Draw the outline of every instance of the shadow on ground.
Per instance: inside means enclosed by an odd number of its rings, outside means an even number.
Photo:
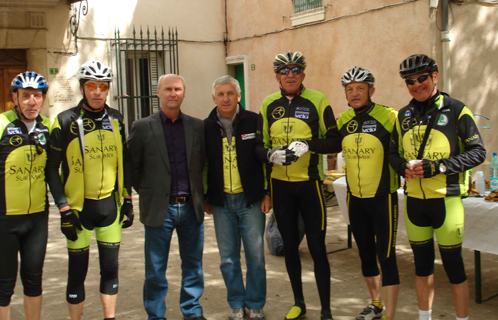
[[[136,218],[134,226],[123,231],[123,240],[120,253],[120,288],[115,319],[122,320],[147,319],[142,303],[142,290],[144,275],[144,264],[143,251],[144,235],[143,226]],[[329,255],[332,274],[332,284],[331,301],[334,319],[339,320],[353,319],[370,301],[361,273],[357,251],[353,243],[354,248]],[[42,319],[58,320],[69,319],[65,301],[65,289],[67,277],[67,254],[65,240],[59,228],[59,218],[54,206],[50,211],[49,239],[43,277],[44,299],[43,304]],[[219,258],[212,218],[206,215],[205,226],[205,243],[204,258],[205,292],[201,300],[207,320],[216,320],[227,319],[229,308],[226,302],[226,291],[219,269]],[[268,320],[282,320],[293,303],[293,296],[286,272],[283,257],[275,257],[266,252],[268,285],[267,302],[265,310]],[[405,233],[399,232],[397,251],[401,282],[397,313],[397,319],[417,319],[417,305],[414,288],[414,276],[413,257]],[[86,298],[83,320],[103,319],[99,296],[99,275],[97,246],[94,239],[91,246],[90,266],[86,282]],[[167,274],[170,287],[167,298],[167,319],[178,320],[183,319],[178,306],[181,280],[181,270],[176,235],[172,242]],[[307,319],[319,319],[320,306],[317,292],[314,283],[313,264],[304,240],[300,250],[302,261],[304,289],[308,312]],[[455,319],[450,292],[450,287],[438,256],[436,262],[436,294],[433,312],[433,319]],[[471,293],[470,312],[471,319],[494,319],[498,313],[498,298],[479,305],[475,303],[474,269],[473,252],[464,248],[464,255]],[[347,247],[347,230],[337,205],[328,208],[327,249],[331,251]],[[498,256],[482,253],[483,284],[483,298],[488,297],[498,292]],[[12,302],[11,320],[25,319],[22,303],[22,288],[19,278]],[[138,201],[135,197],[134,202],[138,208]]]

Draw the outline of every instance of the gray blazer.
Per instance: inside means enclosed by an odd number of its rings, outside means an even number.
[[[157,227],[161,226],[166,216],[169,203],[171,184],[171,168],[162,126],[160,114],[156,113],[148,117],[138,120],[133,123],[128,142],[132,163],[132,185],[139,195],[140,221],[148,227]],[[198,221],[202,223],[204,219],[204,194],[202,173],[205,161],[204,124],[202,120],[182,114],[185,133],[188,167],[192,200]]]

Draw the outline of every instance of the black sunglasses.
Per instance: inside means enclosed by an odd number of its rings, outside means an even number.
[[[416,78],[406,78],[404,79],[407,85],[414,85],[416,82],[421,83],[422,83],[427,80],[427,78],[431,75],[428,73],[426,73],[421,75]]]
[[[46,144],[46,140],[45,137],[42,133],[38,134],[34,132],[33,132],[29,134],[30,139],[34,144],[36,147],[36,151],[38,155],[41,155],[43,152],[43,146],[47,145]]]
[[[284,68],[278,71],[279,74],[286,75],[291,71],[296,75],[297,74],[301,74],[303,71],[303,69],[299,67],[295,67],[291,68]]]

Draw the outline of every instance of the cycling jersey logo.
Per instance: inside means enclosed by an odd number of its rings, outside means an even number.
[[[17,127],[12,127],[14,128],[7,128],[7,132],[9,135],[18,134],[22,134],[22,132],[21,128]]]
[[[97,139],[102,142],[103,141],[105,141],[105,135],[104,133],[101,133],[97,134]]]
[[[438,120],[437,125],[441,126],[445,126],[448,122],[448,118],[445,114],[441,114]]]
[[[95,123],[92,119],[84,118],[83,121],[83,128],[85,132],[93,131],[95,128]],[[76,122],[72,122],[70,127],[70,131],[75,135],[78,135],[78,126]]]
[[[282,107],[278,107],[274,110],[273,110],[272,114],[271,114],[274,119],[277,120],[283,117],[285,113],[285,109]]]
[[[347,130],[349,133],[353,133],[357,131],[358,127],[358,122],[355,120],[353,120],[349,122],[347,126]]]
[[[299,111],[310,111],[310,108],[306,107],[301,107],[300,106],[296,107],[296,110]]]
[[[299,119],[309,119],[309,112],[302,112],[296,111],[295,113],[295,117]]]
[[[407,110],[404,115],[406,117],[410,117],[412,114],[411,110]]]
[[[376,131],[376,126],[377,128],[376,121],[374,120],[368,120],[370,121],[365,121],[362,126],[362,132],[367,133],[371,133]]]
[[[31,152],[27,151],[25,152],[26,158],[26,164],[30,164],[35,161],[37,156],[36,152]]]
[[[83,120],[83,125],[84,131],[93,131],[95,128],[95,122],[91,119],[86,118],[84,119]]]
[[[417,124],[417,120],[414,118],[408,117],[403,120],[401,125],[402,129],[406,131],[410,129],[410,120],[412,123],[412,125],[416,125]]]
[[[283,123],[282,126],[282,131],[288,136],[293,136],[295,132],[294,127],[295,129],[295,124],[292,122],[288,122],[290,123]]]
[[[15,135],[10,138],[9,142],[11,145],[16,147],[17,146],[21,145],[23,141],[22,137],[18,135]]]
[[[360,145],[361,145],[363,141],[363,137],[359,136],[361,137],[355,137],[355,144]]]

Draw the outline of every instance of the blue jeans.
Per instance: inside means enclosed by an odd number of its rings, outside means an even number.
[[[257,308],[262,309],[266,301],[266,274],[264,254],[264,241],[265,215],[261,211],[261,201],[254,203],[248,209],[244,193],[237,194],[225,194],[224,207],[212,206],[216,235],[221,261],[220,267],[227,289],[227,300],[231,308],[245,308],[252,309]],[[247,266],[246,290],[244,286],[240,262],[241,238],[243,242]]]
[[[165,319],[166,306],[165,299],[168,289],[168,283],[165,275],[167,267],[170,245],[172,234],[175,228],[178,236],[180,256],[182,261],[182,284],[180,296],[180,308],[185,319],[195,318],[203,315],[203,311],[199,301],[204,289],[204,282],[202,266],[202,259],[204,240],[204,230],[203,225],[197,221],[192,203],[169,205],[167,215],[161,227],[145,227],[145,271],[146,275],[143,294],[144,306],[150,320],[156,320]]]

